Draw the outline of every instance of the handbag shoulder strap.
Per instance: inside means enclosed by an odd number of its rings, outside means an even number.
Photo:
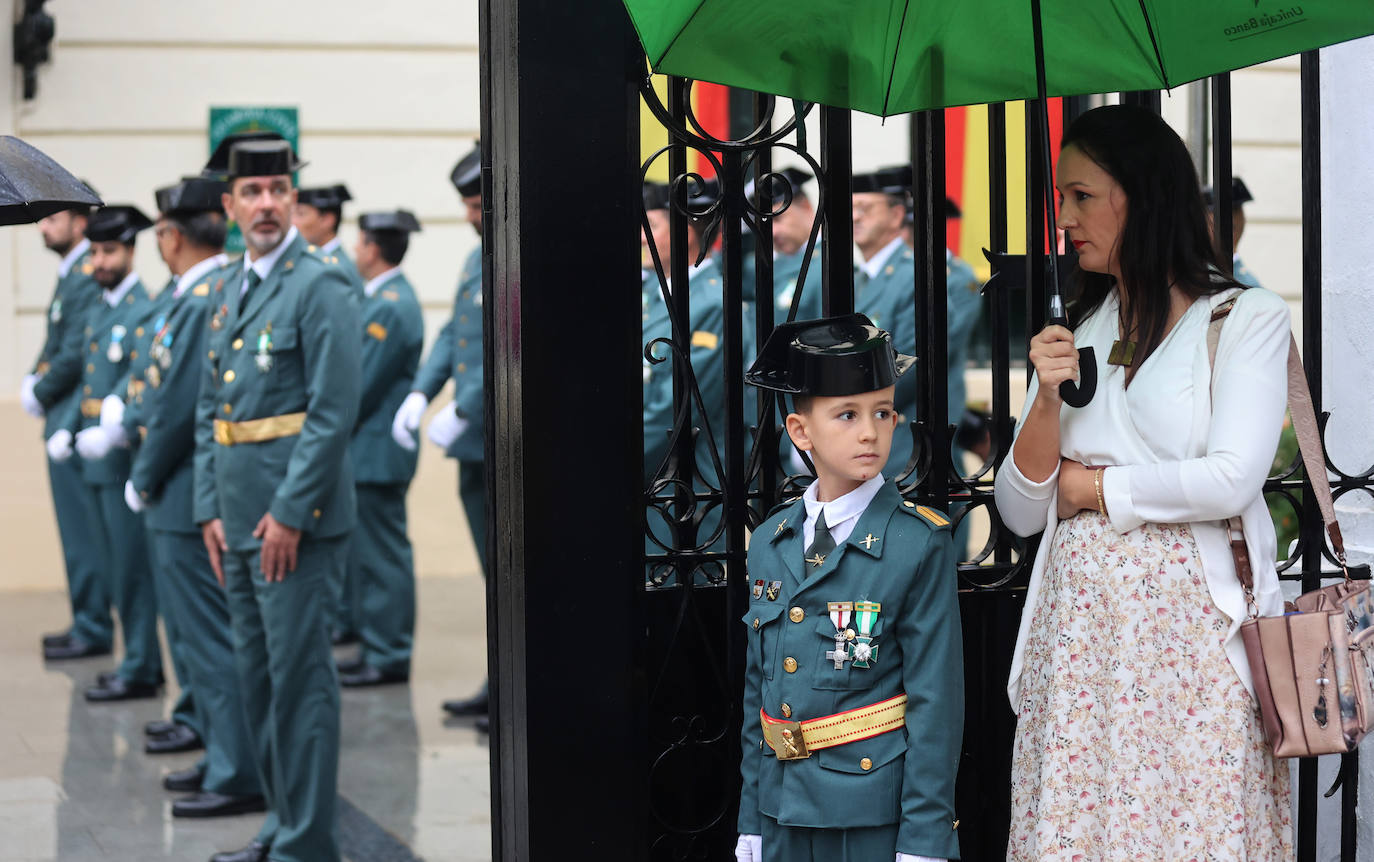
[[[1336,516],[1317,422],[1307,379],[1294,337],[1290,332],[1287,368],[1288,401],[1289,411],[1307,474],[1335,555],[1344,572],[1347,567],[1343,538]],[[1223,324],[1242,293],[1240,289],[1234,289],[1230,296],[1213,309],[1207,334],[1207,347],[1213,382],[1215,378],[1215,361]],[[1228,530],[1237,567],[1237,575],[1249,595],[1253,587],[1253,577],[1239,517],[1228,518]]]

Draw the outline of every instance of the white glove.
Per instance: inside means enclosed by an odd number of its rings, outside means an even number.
[[[125,402],[116,395],[108,395],[103,400],[99,420],[100,427],[110,434],[112,428],[121,428],[125,411]]]
[[[40,375],[30,374],[24,377],[21,386],[20,398],[22,406],[26,413],[35,418],[43,418],[45,410],[34,394],[35,383],[40,379]]]
[[[75,448],[84,460],[99,460],[108,455],[114,444],[109,435],[98,425],[78,432],[75,439]]]
[[[428,400],[422,392],[410,392],[397,410],[394,416],[391,431],[394,440],[405,449],[413,451],[417,448],[417,432],[424,413],[428,406]]]
[[[895,862],[947,862],[949,861],[941,858],[910,854],[897,852]]]
[[[740,834],[735,851],[736,862],[762,862],[761,843],[761,835]]]
[[[126,504],[131,511],[136,514],[142,512],[145,507],[145,504],[135,489],[130,479],[124,486],[124,497]]]
[[[73,455],[73,440],[71,432],[65,429],[59,429],[47,440],[46,447],[49,458],[53,461],[59,463],[66,462]]]
[[[427,433],[429,440],[441,448],[446,450],[455,440],[459,438],[470,424],[469,420],[459,417],[453,406],[449,405],[440,411],[430,423]]]

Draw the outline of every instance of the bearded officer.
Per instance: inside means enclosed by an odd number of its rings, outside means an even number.
[[[61,452],[71,447],[69,425],[81,399],[80,380],[86,360],[85,315],[99,303],[102,291],[95,281],[85,232],[91,209],[84,206],[52,214],[37,222],[46,247],[61,256],[56,287],[47,311],[47,337],[31,372],[22,380],[21,403],[28,414],[44,420],[44,439]],[[72,625],[67,631],[43,635],[42,643],[45,659],[54,660],[109,654],[113,635],[109,591],[99,550],[88,540],[98,517],[82,480],[79,459],[59,460],[48,457],[48,474],[67,576]]]
[[[284,140],[234,142],[228,157],[229,190],[222,199],[227,214],[243,228],[246,253],[214,293],[196,420],[195,512],[213,571],[226,588],[238,677],[269,815],[257,837],[244,849],[211,857],[221,862],[289,862],[339,862],[340,854],[335,830],[339,741],[339,691],[330,642],[334,587],[343,576],[345,543],[355,519],[354,485],[347,451],[359,401],[358,314],[354,290],[339,267],[305,251],[307,244],[289,221],[296,197],[291,174],[301,166]]]
[[[400,267],[412,234],[421,228],[412,212],[399,211],[363,214],[354,254],[360,271],[366,279],[362,312],[362,392],[358,424],[351,447],[356,482],[358,521],[349,555],[349,580],[357,605],[361,644],[357,660],[342,666],[341,684],[350,688],[408,681],[415,620],[415,586],[412,548],[407,532],[406,494],[417,465],[417,451],[400,446],[390,435],[393,416],[409,393],[423,347],[423,318],[416,294]]]

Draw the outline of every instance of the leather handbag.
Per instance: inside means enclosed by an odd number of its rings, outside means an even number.
[[[1283,616],[1260,617],[1253,595],[1253,573],[1239,516],[1228,519],[1227,529],[1237,574],[1247,597],[1249,616],[1240,627],[1267,738],[1276,757],[1303,757],[1352,751],[1374,726],[1374,598],[1371,594],[1368,567],[1348,566],[1340,526],[1337,522],[1310,391],[1294,338],[1290,335],[1288,366],[1289,410],[1312,491],[1317,501],[1334,556],[1344,576],[1340,583],[1303,594],[1287,605]],[[1206,338],[1213,370],[1222,325],[1240,291],[1214,309]],[[1365,579],[1352,579],[1352,568]]]

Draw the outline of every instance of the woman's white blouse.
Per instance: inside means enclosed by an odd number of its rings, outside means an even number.
[[[1283,604],[1275,568],[1276,538],[1261,491],[1278,445],[1287,401],[1287,361],[1292,318],[1285,302],[1274,293],[1255,287],[1243,291],[1223,325],[1213,377],[1205,340],[1212,311],[1230,292],[1198,299],[1139,369],[1128,390],[1124,385],[1126,369],[1105,362],[1119,331],[1116,291],[1074,333],[1077,347],[1094,346],[1100,380],[1095,398],[1083,408],[1061,407],[1061,456],[1092,466],[1108,465],[1102,479],[1109,520],[1122,533],[1148,523],[1191,523],[1212,600],[1231,622],[1225,649],[1241,680],[1253,694],[1252,681],[1238,629],[1247,614],[1245,597],[1236,577],[1223,519],[1241,515],[1251,560],[1255,561],[1255,594],[1261,615],[1281,613]],[[1046,531],[1034,563],[1007,690],[1016,709],[1025,640],[1041,588],[1055,527],[1058,470],[1042,483],[1030,482],[1008,456],[996,475],[995,498],[1002,521],[1020,536]],[[1034,378],[1025,402],[1028,411],[1039,388]]]

